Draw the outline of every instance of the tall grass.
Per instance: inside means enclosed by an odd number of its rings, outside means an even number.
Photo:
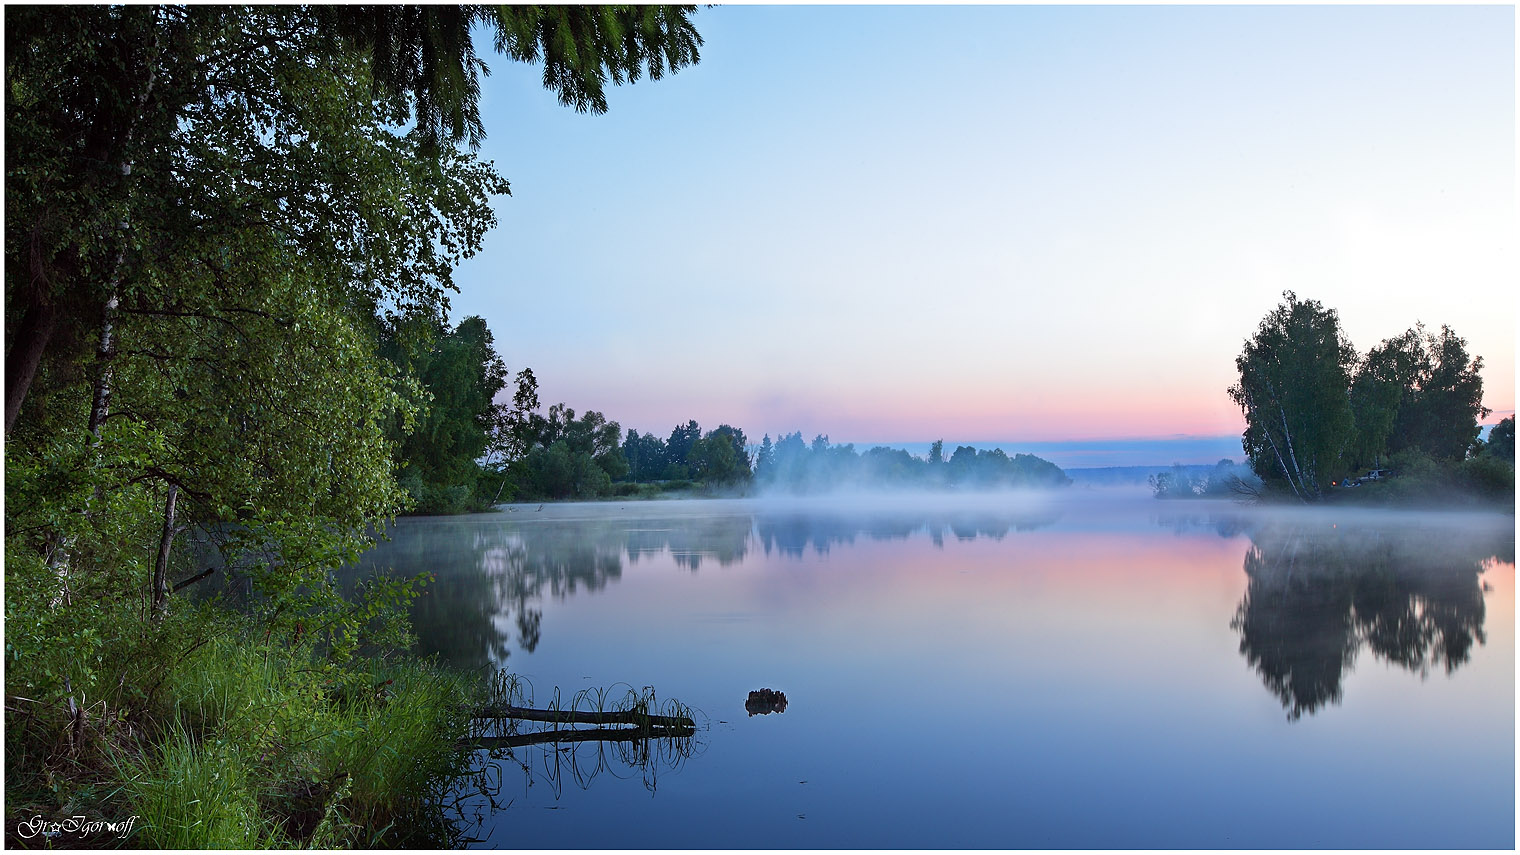
[[[321,847],[393,845],[408,842],[436,843],[448,836],[439,805],[469,761],[455,743],[466,730],[471,693],[469,680],[425,662],[365,660],[338,669],[310,651],[292,651],[237,635],[223,635],[201,646],[167,677],[154,718],[159,724],[133,759],[118,764],[126,813],[140,816],[135,845],[175,848]]]
[[[196,741],[185,729],[176,726],[164,740],[140,760],[126,764],[121,770],[132,813],[139,817],[134,846],[181,849],[239,849],[287,846],[262,814],[256,789],[257,774],[245,753],[232,743]]]

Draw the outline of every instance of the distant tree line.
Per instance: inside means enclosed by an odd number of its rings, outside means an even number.
[[[1246,467],[1227,458],[1219,461],[1212,467],[1173,465],[1170,471],[1160,472],[1148,476],[1147,480],[1156,498],[1169,499],[1202,498],[1230,498],[1259,490],[1260,482]]]
[[[414,404],[411,422],[396,417],[389,425],[399,483],[409,496],[412,512],[437,514],[484,510],[499,502],[646,495],[689,488],[731,495],[768,488],[803,494],[845,488],[977,489],[1067,486],[1071,481],[1059,467],[1036,456],[960,446],[947,459],[942,440],[934,443],[926,459],[896,448],[876,447],[860,452],[851,444],[833,445],[821,434],[808,443],[798,431],[772,441],[768,433],[753,450],[743,429],[724,424],[705,432],[694,419],[675,426],[667,437],[627,429],[595,410],[581,414],[559,402],[542,411],[534,373],[526,368],[513,377],[495,351],[492,334],[481,318],[470,316],[456,326],[402,327],[384,332],[381,352],[395,364],[400,392]],[[514,383],[512,399],[496,401]]]
[[[818,435],[808,444],[800,433],[794,432],[773,443],[766,434],[756,455],[755,477],[759,484],[794,492],[819,492],[841,487],[882,488],[978,489],[1017,487],[1065,487],[1072,482],[1059,467],[1034,455],[1016,454],[1011,457],[1000,449],[988,451],[960,445],[947,460],[942,439],[934,442],[926,459],[914,456],[904,450],[877,446],[858,454],[853,444],[831,445],[827,436]]]
[[[1388,465],[1446,486],[1499,495],[1513,492],[1513,418],[1500,425],[1487,445],[1479,440],[1480,420],[1490,413],[1482,404],[1482,358],[1469,355],[1466,341],[1444,324],[1436,335],[1419,324],[1360,355],[1342,332],[1337,313],[1312,300],[1301,300],[1289,290],[1281,304],[1265,318],[1236,361],[1240,380],[1227,391],[1248,421],[1242,443],[1253,469],[1269,491],[1315,502],[1345,478]]]

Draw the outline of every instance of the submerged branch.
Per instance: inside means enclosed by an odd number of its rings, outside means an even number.
[[[655,726],[649,727],[598,728],[581,730],[557,730],[505,736],[486,736],[461,739],[457,744],[461,749],[478,750],[519,747],[549,743],[604,742],[631,741],[662,738],[690,738],[696,733],[693,726]]]
[[[635,710],[611,711],[538,710],[507,705],[478,708],[471,715],[477,719],[513,719],[543,722],[605,725],[610,724],[625,724],[636,725],[643,729],[664,727],[669,728],[695,728],[695,722],[689,717],[642,714]]]

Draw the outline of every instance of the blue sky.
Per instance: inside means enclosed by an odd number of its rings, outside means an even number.
[[[1513,411],[1516,256],[1514,15],[1510,7],[721,7],[694,16],[705,41],[701,63],[674,76],[612,90],[606,116],[574,114],[541,88],[538,70],[491,56],[482,105],[488,136],[482,150],[513,184],[483,252],[460,270],[454,316],[484,315],[510,367],[532,366],[544,397],[662,435],[686,419],[738,425],[754,436],[796,430],[859,443],[923,441],[1019,443],[1236,434],[1241,417],[1225,396],[1241,344],[1287,288],[1336,308],[1359,351],[1420,322],[1451,325],[1486,362],[1487,401],[1497,411]]]

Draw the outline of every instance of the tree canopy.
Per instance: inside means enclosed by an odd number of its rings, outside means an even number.
[[[1418,454],[1445,461],[1461,461],[1478,447],[1479,421],[1489,413],[1482,403],[1481,357],[1469,356],[1466,342],[1443,324],[1439,335],[1427,333],[1422,324],[1384,341],[1360,358],[1343,333],[1336,312],[1313,300],[1299,300],[1292,291],[1284,293],[1284,302],[1263,319],[1254,337],[1247,341],[1237,361],[1239,381],[1227,391],[1247,419],[1243,445],[1255,473],[1269,486],[1281,487],[1305,502],[1322,496],[1326,488],[1351,473],[1383,465],[1390,455]]]
[[[1354,421],[1346,392],[1357,355],[1342,332],[1336,312],[1312,300],[1300,301],[1292,291],[1284,293],[1284,302],[1264,319],[1237,359],[1240,381],[1228,393],[1246,415],[1247,427],[1242,443],[1257,475],[1265,481],[1286,484],[1293,494],[1303,499],[1315,499],[1343,470],[1342,456]]]
[[[700,42],[687,7],[14,6],[6,12],[6,687],[80,723],[79,697],[141,711],[196,631],[195,609],[166,608],[170,592],[209,564],[261,637],[336,663],[369,641],[402,639],[393,607],[408,595],[383,579],[340,592],[330,574],[371,542],[372,532],[408,503],[395,471],[403,461],[422,487],[452,490],[479,473],[479,460],[525,453],[530,413],[538,408],[534,378],[523,370],[512,405],[492,403],[509,378],[482,320],[446,324],[455,266],[478,251],[508,182],[467,148],[481,140],[478,77],[488,72],[471,43],[472,27],[483,26],[509,59],[542,63],[546,86],[577,110],[603,111],[606,85],[661,76],[697,61]],[[562,441],[589,447],[616,471],[617,427],[581,419]]]

